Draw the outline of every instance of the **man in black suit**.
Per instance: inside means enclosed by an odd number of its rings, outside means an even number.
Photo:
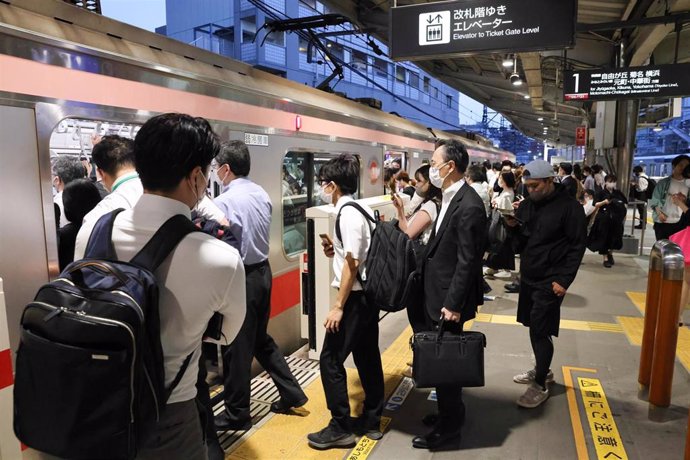
[[[559,169],[558,173],[560,182],[565,189],[567,194],[572,197],[578,199],[577,194],[577,180],[572,176],[573,168],[571,163],[564,162],[559,164]]]
[[[433,237],[428,244],[423,266],[426,319],[430,330],[438,327],[441,317],[445,320],[443,328],[446,334],[460,334],[463,323],[475,317],[477,306],[483,303],[482,259],[486,244],[487,217],[483,202],[474,189],[465,183],[464,176],[469,160],[468,152],[461,143],[452,140],[444,143],[434,151],[431,161],[430,182],[443,190],[441,211],[435,224]],[[461,386],[444,386],[437,388],[438,417],[434,417],[434,428],[427,434],[413,438],[413,447],[431,449],[459,444],[465,412]],[[431,417],[426,417],[425,422],[429,421]]]

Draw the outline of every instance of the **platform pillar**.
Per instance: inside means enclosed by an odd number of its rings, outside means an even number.
[[[651,378],[652,360],[653,355],[659,303],[660,298],[663,266],[662,259],[663,248],[670,243],[668,240],[660,240],[655,243],[650,253],[650,257],[645,307],[644,326],[641,348],[640,363],[638,377],[638,382],[645,387],[649,386]]]
[[[678,336],[678,320],[682,287],[684,280],[684,273],[685,263],[683,254],[679,246],[674,243],[670,243],[663,248],[662,254],[663,264],[662,278],[653,354],[651,378],[649,390],[649,403],[658,407],[669,407],[671,399],[671,392]]]

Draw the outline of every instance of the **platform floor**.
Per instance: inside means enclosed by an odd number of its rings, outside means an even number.
[[[512,382],[512,376],[532,366],[532,356],[527,329],[514,322],[518,294],[504,294],[505,279],[490,280],[496,300],[486,302],[477,318],[470,327],[486,334],[488,343],[485,357],[486,387],[465,389],[464,397],[467,408],[467,419],[460,451],[432,452],[411,448],[411,437],[426,432],[419,419],[436,408],[430,391],[413,389],[411,380],[400,375],[411,356],[408,343],[410,333],[404,313],[391,314],[382,320],[380,345],[383,357],[387,399],[394,393],[405,398],[393,398],[384,415],[387,426],[384,438],[377,442],[365,438],[353,449],[313,450],[307,446],[306,434],[322,428],[329,420],[320,379],[315,372],[306,387],[310,402],[295,415],[265,415],[254,429],[225,443],[228,459],[458,459],[597,459],[681,459],[683,454],[690,401],[690,328],[681,328],[671,408],[652,410],[638,390],[637,377],[648,258],[617,254],[615,267],[608,269],[602,266],[600,255],[587,253],[576,280],[563,302],[561,332],[555,340],[554,370],[556,381],[551,388],[551,398],[542,406],[534,410],[521,409],[514,403],[526,387]],[[350,360],[349,382],[351,405],[355,412],[363,397],[354,366]]]

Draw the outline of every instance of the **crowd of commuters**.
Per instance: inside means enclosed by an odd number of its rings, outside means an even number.
[[[161,285],[161,334],[167,384],[172,380],[187,355],[193,358],[137,458],[223,459],[216,431],[251,429],[250,398],[251,364],[255,357],[275,383],[281,398],[270,406],[273,412],[287,414],[309,401],[268,330],[272,281],[268,247],[273,205],[265,190],[250,179],[251,159],[247,146],[241,140],[221,143],[206,120],[173,113],[155,116],[144,124],[134,140],[109,135],[97,140],[92,152],[95,176],[79,160],[59,157],[53,165],[60,268],[84,257],[91,232],[100,217],[117,208],[125,209],[115,219],[112,240],[118,259],[130,260],[170,216],[180,214],[222,228],[222,238],[212,231],[193,233],[183,239],[156,273]],[[400,228],[413,242],[422,294],[406,308],[414,332],[443,328],[446,334],[461,334],[465,322],[474,318],[488,286],[482,277],[505,272],[514,279],[505,290],[519,293],[517,320],[528,328],[536,365],[512,379],[517,383],[529,385],[516,404],[534,409],[548,400],[554,337],[559,334],[560,306],[577,273],[586,247],[596,248],[608,268],[614,264],[613,250],[620,248],[627,198],[617,187],[617,177],[597,165],[581,167],[563,162],[555,168],[541,159],[517,166],[508,161],[470,165],[467,151],[461,142],[440,140],[429,164],[422,165],[411,178],[399,165],[387,178]],[[337,295],[323,326],[326,332],[320,359],[320,372],[330,420],[321,430],[307,435],[309,446],[319,449],[354,445],[356,434],[381,439],[380,421],[384,405],[384,378],[379,347],[379,310],[368,304],[363,291],[371,233],[369,220],[349,203],[353,201],[360,177],[357,158],[343,153],[324,164],[318,173],[320,199],[342,214],[336,237],[322,243],[325,256],[331,258]],[[666,238],[687,228],[690,221],[687,179],[690,175],[690,158],[682,154],[673,161],[673,176],[660,180],[650,197],[651,182],[640,166],[633,169],[632,196],[641,201],[649,198],[657,238]],[[430,430],[411,439],[414,448],[430,449],[459,444],[465,412],[460,385],[437,387],[438,413],[423,417]],[[223,365],[224,409],[213,419],[202,345],[217,315]],[[344,362],[352,353],[365,394],[361,413],[352,418]],[[222,193],[212,200],[206,195],[210,176],[222,186]],[[683,293],[684,303],[690,294],[690,274]],[[503,230],[493,235],[492,221],[499,222]],[[291,187],[287,171],[283,173],[283,187]],[[520,255],[519,273],[515,273],[515,255]],[[186,289],[191,285],[204,285],[201,291]],[[647,217],[640,211],[642,228]]]

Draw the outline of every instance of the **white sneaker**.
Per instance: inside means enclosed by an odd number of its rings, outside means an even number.
[[[512,277],[511,272],[507,270],[500,270],[494,274],[495,277],[501,279],[507,279]]]
[[[493,276],[496,272],[497,271],[493,269],[485,266],[484,268],[483,266],[483,275]]]
[[[549,392],[548,387],[545,391],[540,386],[533,382],[527,389],[525,393],[516,401],[518,405],[524,408],[536,408],[547,400],[549,396]]]
[[[514,376],[512,380],[516,383],[525,384],[529,384],[535,382],[536,372],[535,368]],[[549,370],[546,377],[546,383],[554,383],[554,376],[553,371]]]

